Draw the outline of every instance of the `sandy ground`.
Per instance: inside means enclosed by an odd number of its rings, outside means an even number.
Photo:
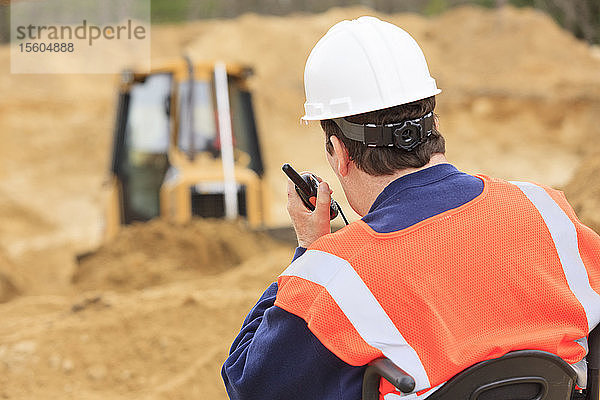
[[[238,225],[204,220],[179,228],[159,222],[126,228],[115,241],[101,245],[103,183],[109,163],[116,77],[105,75],[10,75],[8,47],[0,48],[0,320],[0,398],[155,399],[226,398],[219,376],[219,367],[244,316],[264,288],[283,270],[291,257],[292,248]],[[596,142],[600,132],[595,120],[600,113],[600,60],[598,52],[560,29],[546,16],[533,10],[506,8],[497,12],[465,6],[429,20],[413,14],[379,16],[409,30],[424,49],[432,74],[444,92],[437,98],[442,132],[448,140],[448,158],[465,171],[515,179],[530,180],[564,188],[581,219],[600,230],[600,154]],[[244,62],[253,65],[257,75],[251,80],[273,206],[269,215],[272,226],[289,224],[285,210],[285,180],[279,169],[284,162],[313,171],[331,182],[337,199],[351,213],[322,153],[323,140],[318,125],[300,125],[303,99],[302,70],[311,46],[338,20],[374,13],[366,8],[334,9],[324,14],[265,17],[250,14],[235,18],[152,28],[152,58],[154,63],[187,53],[196,58]],[[77,265],[75,254],[101,248]]]
[[[247,309],[255,302],[257,293],[290,261],[291,249],[262,235],[246,231],[241,225],[207,221],[195,222],[182,228],[155,221],[145,226],[133,226],[124,230],[116,239],[85,259],[74,276],[71,294],[55,295],[21,296],[0,306],[0,398],[122,399],[131,398],[165,399],[178,398],[224,398],[218,369]]]

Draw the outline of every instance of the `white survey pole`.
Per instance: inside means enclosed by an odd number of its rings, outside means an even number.
[[[235,170],[233,146],[232,128],[231,124],[228,82],[226,67],[223,62],[217,62],[214,68],[218,121],[221,149],[221,155],[224,177],[224,193],[225,215],[226,219],[235,219],[238,215],[237,185],[235,179]]]

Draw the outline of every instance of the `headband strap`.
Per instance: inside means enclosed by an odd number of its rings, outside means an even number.
[[[333,120],[347,138],[356,141],[358,141],[370,147],[395,147],[410,151],[428,139],[433,131],[433,112],[430,112],[422,117],[396,123],[380,125],[374,124],[358,124],[352,123],[343,118],[335,118]]]

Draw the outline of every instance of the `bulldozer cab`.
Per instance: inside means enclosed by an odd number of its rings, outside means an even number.
[[[194,216],[222,218],[244,217],[254,227],[264,224],[265,211],[262,178],[264,170],[252,104],[252,96],[246,84],[252,70],[242,65],[200,64],[182,59],[148,72],[125,71],[121,78],[114,133],[105,234],[109,238],[115,235],[120,226],[139,221],[146,221],[160,216],[178,222],[186,222]]]

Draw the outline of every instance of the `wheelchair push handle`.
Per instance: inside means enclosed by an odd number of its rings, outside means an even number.
[[[411,393],[415,387],[415,382],[413,378],[387,358],[382,358],[371,362],[367,368],[363,379],[362,400],[375,400],[379,399],[379,392],[380,378],[383,377],[401,392],[404,393]]]

